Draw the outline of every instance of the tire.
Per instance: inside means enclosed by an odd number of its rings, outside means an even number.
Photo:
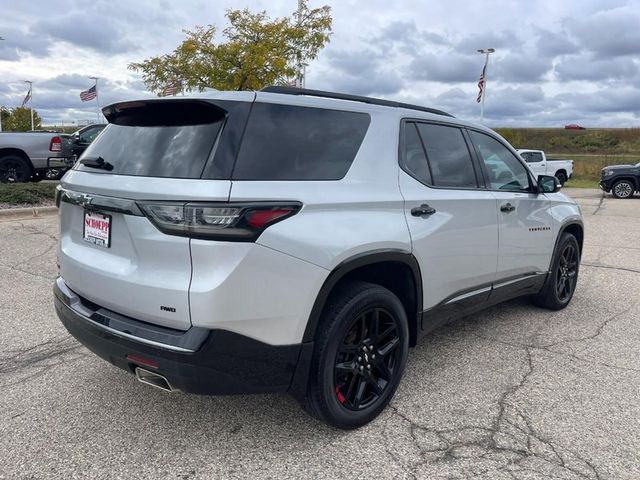
[[[632,197],[635,190],[635,185],[629,180],[623,180],[616,181],[613,185],[611,191],[612,194],[615,198],[624,199]]]
[[[7,155],[0,158],[0,183],[25,183],[30,181],[32,173],[31,166],[27,160],[17,155]]]
[[[555,176],[559,181],[561,185],[563,185],[567,182],[568,178],[566,174],[563,172],[557,172],[555,175]]]
[[[554,255],[550,272],[544,285],[540,292],[533,297],[533,303],[540,307],[552,310],[560,310],[566,307],[570,302],[573,296],[578,279],[580,260],[580,248],[575,236],[569,233],[563,233],[559,241]]]
[[[405,368],[408,354],[409,336],[407,317],[402,303],[392,292],[378,285],[357,281],[343,284],[329,299],[321,317],[316,337],[310,372],[310,377],[304,403],[305,409],[311,414],[328,424],[341,429],[353,429],[368,423],[379,415],[392,398],[398,386]]]

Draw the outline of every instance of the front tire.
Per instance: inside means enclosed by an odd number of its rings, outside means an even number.
[[[318,328],[305,403],[306,410],[326,423],[341,429],[352,429],[362,426],[377,417],[393,397],[405,369],[408,354],[409,334],[407,317],[402,303],[392,292],[378,285],[358,281],[346,283],[330,298],[324,310]]]
[[[612,192],[613,196],[617,198],[622,199],[630,198],[634,193],[635,187],[630,180],[620,180],[613,184],[611,192]]]
[[[550,272],[542,289],[537,295],[533,296],[533,303],[540,307],[552,310],[560,310],[566,307],[570,302],[574,294],[578,278],[580,259],[580,248],[575,236],[569,233],[563,233],[558,243],[554,256]]]

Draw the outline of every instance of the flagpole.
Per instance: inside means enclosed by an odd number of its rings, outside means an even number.
[[[31,131],[35,130],[34,129],[34,124],[33,103],[33,85],[32,87],[33,82],[26,80],[28,81],[24,81],[24,82],[29,84],[29,103],[30,107],[31,125]]]
[[[487,85],[487,74],[489,59],[489,55],[495,52],[495,48],[489,48],[486,50],[482,49],[476,50],[481,53],[485,54],[485,61],[483,69],[483,86],[481,102],[481,114],[480,123],[484,124],[484,105],[486,93]]]
[[[95,82],[96,97],[97,111],[97,123],[103,123],[101,122],[100,113],[100,106],[98,92],[98,83],[99,77],[89,77],[89,78],[94,80]]]

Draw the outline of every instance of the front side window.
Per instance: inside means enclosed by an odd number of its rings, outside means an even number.
[[[417,123],[417,128],[421,139],[426,151],[427,160],[432,179],[432,185],[436,187],[473,188],[478,186],[471,156],[462,132],[459,128],[441,125],[421,123]]]
[[[474,131],[468,131],[471,137],[481,162],[484,164],[491,190],[522,192],[531,191],[527,169],[516,156],[501,143],[489,135]]]

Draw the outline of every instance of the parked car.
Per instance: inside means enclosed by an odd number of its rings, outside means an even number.
[[[640,163],[633,165],[618,165],[608,166],[602,169],[601,174],[601,178],[599,185],[602,190],[608,193],[612,193],[615,198],[628,198],[632,197],[634,193],[640,191]]]
[[[570,159],[548,159],[543,150],[518,149],[517,151],[527,164],[536,177],[539,175],[554,175],[560,182],[562,186],[572,177],[573,171],[573,165],[574,161]]]
[[[0,132],[0,182],[4,183],[38,181],[46,177],[47,171],[52,168],[67,168],[73,163],[70,142],[61,135],[41,132],[23,132],[19,133],[9,132]]]
[[[564,128],[568,130],[584,130],[587,128],[576,124],[566,124]]]
[[[71,134],[72,152],[75,157],[79,158],[81,155],[91,143],[106,126],[106,124],[92,124],[84,127]]]
[[[536,304],[556,311],[569,305],[576,285],[583,238],[581,213],[574,201],[560,193],[556,177],[534,177],[512,146],[490,129],[455,118],[442,111],[383,100],[287,87],[270,87],[259,92],[216,92],[206,99],[175,98],[116,103],[103,109],[109,124],[60,183],[57,200],[60,210],[59,275],[54,286],[56,312],[69,332],[93,352],[156,388],[204,394],[290,392],[315,416],[338,428],[355,428],[375,418],[392,399],[404,371],[409,350],[424,335],[451,320],[518,296],[531,295]],[[486,162],[499,163],[510,175],[497,177]]]

